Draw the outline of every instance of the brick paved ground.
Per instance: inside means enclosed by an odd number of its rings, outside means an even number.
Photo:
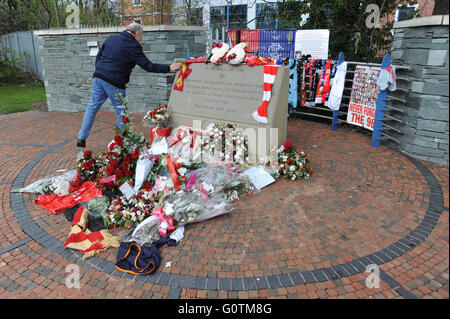
[[[282,180],[236,203],[236,211],[205,222],[187,226],[184,241],[174,247],[161,247],[161,266],[153,276],[130,276],[113,269],[117,249],[110,249],[84,262],[78,252],[62,248],[71,226],[63,215],[53,215],[33,203],[37,195],[10,193],[12,188],[29,184],[40,178],[61,174],[56,170],[74,168],[79,150],[74,144],[83,113],[41,112],[27,112],[0,116],[0,198],[0,298],[265,298],[439,298],[448,298],[449,284],[449,215],[448,166],[411,159],[387,147],[371,148],[369,138],[343,129],[332,132],[329,125],[291,119],[288,126],[288,137],[300,148],[308,153],[313,163],[314,175],[308,180],[290,181]],[[94,153],[103,152],[113,135],[114,114],[102,110],[98,116],[87,144]],[[380,265],[380,288],[367,288],[365,266],[374,263]],[[80,288],[66,288],[66,280],[70,274],[65,267],[72,264],[80,265]],[[141,125],[136,125],[137,129],[149,135]],[[142,116],[135,115],[134,122],[139,123]],[[171,260],[171,267],[164,267]]]

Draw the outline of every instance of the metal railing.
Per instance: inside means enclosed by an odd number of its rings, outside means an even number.
[[[408,94],[409,78],[401,76],[403,72],[411,70],[410,66],[398,65],[393,65],[395,71],[398,76],[396,78],[397,86],[396,90],[388,93],[385,102],[381,131],[381,141],[388,143],[394,148],[398,148],[400,142],[398,137],[403,135],[401,127],[404,122],[400,116],[406,112],[397,106],[397,104],[407,104],[407,99],[398,96]],[[348,110],[353,83],[353,79],[355,71],[356,65],[379,67],[381,68],[382,64],[376,63],[371,63],[352,61],[347,61],[347,72],[344,90],[339,110],[335,112],[322,104],[310,107],[301,107],[299,102],[294,110],[291,106],[289,114],[297,114],[301,118],[324,121],[336,126],[340,124],[346,124],[347,120]],[[355,127],[355,129],[370,135],[370,131],[361,127]],[[301,79],[299,78],[298,88],[301,88]],[[299,92],[298,98],[301,97]]]

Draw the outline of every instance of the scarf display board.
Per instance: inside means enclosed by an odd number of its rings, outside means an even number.
[[[333,79],[336,72],[337,64],[337,60],[324,60],[311,58],[310,56],[302,56],[299,58],[295,59],[296,70],[297,70],[298,91],[292,91],[292,94],[297,94],[297,101],[300,102],[295,104],[296,108],[298,104],[301,107],[312,107],[318,105],[324,105],[328,100]],[[293,100],[296,98],[291,96],[289,100]]]

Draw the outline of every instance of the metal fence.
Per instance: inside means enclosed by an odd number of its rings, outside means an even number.
[[[397,86],[396,90],[387,94],[386,103],[384,111],[384,118],[382,122],[381,135],[381,141],[390,146],[397,149],[400,143],[399,138],[403,133],[401,129],[403,122],[398,116],[405,112],[398,105],[407,103],[405,96],[409,89],[409,79],[402,74],[410,69],[410,67],[401,65],[393,65],[396,73]],[[347,117],[353,82],[356,65],[366,66],[381,67],[380,63],[372,63],[351,61],[347,61],[347,68],[346,79],[342,99],[339,110],[337,114],[336,124],[350,125],[358,132],[368,135],[372,135],[372,132],[362,127],[347,124]],[[310,107],[301,107],[299,102],[296,108],[290,106],[289,115],[296,115],[308,120],[313,120],[333,124],[333,110],[325,106],[320,104]],[[297,87],[301,87],[300,82]]]
[[[41,61],[39,46],[38,36],[34,35],[32,31],[25,31],[23,32],[17,32],[4,35],[0,36],[0,50],[7,49],[11,59],[21,58],[22,62],[23,71],[32,73],[41,80],[43,80],[42,66]]]
[[[227,42],[232,46],[242,42],[247,43],[246,51],[251,52],[247,55],[251,55],[255,54],[259,56],[277,58],[284,58],[286,57],[293,58],[295,54],[295,37],[296,29],[281,29],[277,30],[269,29],[246,29],[238,30],[228,30],[227,34],[228,34]]]

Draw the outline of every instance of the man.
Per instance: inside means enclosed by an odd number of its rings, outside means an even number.
[[[96,68],[93,77],[93,81],[91,97],[86,110],[78,136],[77,147],[86,147],[86,140],[89,135],[91,129],[97,113],[104,102],[109,98],[113,104],[116,114],[117,126],[121,129],[123,128],[121,112],[122,112],[120,101],[115,98],[116,93],[121,93],[124,98],[126,96],[125,91],[132,69],[137,65],[149,72],[160,73],[166,73],[177,70],[181,67],[181,63],[174,63],[170,65],[153,63],[146,57],[140,44],[143,37],[143,25],[136,23],[132,23],[123,31],[117,35],[110,36],[104,43],[100,49],[97,55],[95,64]]]

